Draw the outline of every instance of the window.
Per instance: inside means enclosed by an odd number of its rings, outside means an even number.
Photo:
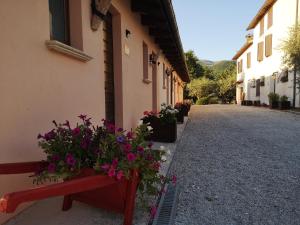
[[[264,18],[262,18],[260,22],[260,35],[261,37],[264,33]]]
[[[247,53],[247,68],[250,68],[251,66],[251,52]]]
[[[265,49],[265,56],[268,57],[272,55],[272,34],[271,34],[265,37],[265,44],[266,42]]]
[[[241,59],[238,63],[238,73],[242,73],[243,71],[243,60]]]
[[[163,89],[166,89],[166,72],[165,63],[163,63]]]
[[[260,61],[258,62],[263,61],[264,49],[264,42],[262,42],[258,43],[257,60]]]
[[[69,45],[70,43],[70,39],[69,18],[69,4],[68,0],[49,0],[49,4],[50,24],[50,39],[52,40],[56,40],[65,44]]]
[[[273,22],[273,7],[271,7],[268,13],[268,30],[271,26],[272,28]]]
[[[260,79],[257,79],[256,82],[256,96],[259,97],[260,95]]]
[[[144,41],[143,43],[143,79],[144,81],[148,80],[148,71],[149,73],[148,68],[148,47],[146,43]]]

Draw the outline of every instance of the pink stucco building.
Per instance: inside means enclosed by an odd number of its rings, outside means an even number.
[[[50,129],[52,120],[63,121],[67,119],[74,124],[78,115],[84,113],[92,117],[94,122],[101,122],[101,118],[113,119],[118,126],[129,129],[135,126],[145,110],[158,110],[161,103],[165,102],[171,104],[183,100],[183,88],[185,83],[189,82],[189,78],[172,5],[170,0],[131,0],[95,1],[96,7],[92,10],[93,0],[31,0],[21,1],[1,0],[0,5],[1,48],[0,55],[0,97],[1,101],[0,132],[1,149],[0,154],[0,163],[39,160],[43,158],[42,151],[38,148],[36,137],[38,133]],[[27,175],[23,176],[0,176],[0,195],[32,185],[32,181]],[[97,8],[102,3],[110,3],[108,12],[100,26]],[[8,219],[10,215],[0,214],[0,223]]]

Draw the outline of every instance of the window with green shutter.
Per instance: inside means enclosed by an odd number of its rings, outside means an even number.
[[[69,25],[69,7],[68,0],[49,0],[49,4],[50,24],[50,37],[52,40],[56,40],[65,44],[70,44]]]

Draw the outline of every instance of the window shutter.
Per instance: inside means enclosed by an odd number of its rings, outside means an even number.
[[[251,52],[247,53],[247,68],[250,68],[251,66]]]
[[[264,17],[263,17],[260,22],[260,36],[264,34]]]
[[[265,51],[265,56],[268,57],[272,55],[272,34],[271,34],[267,36],[266,35],[265,40],[266,45],[265,48],[266,48]]]
[[[268,13],[268,28],[272,27],[273,23],[273,7],[271,7]]]
[[[264,42],[262,42],[258,43],[257,60],[260,61],[258,62],[263,61],[264,49]]]
[[[146,43],[144,41],[143,44],[143,79],[148,79],[148,71],[149,73],[148,68],[148,47]]]
[[[50,23],[50,37],[51,39],[59,41],[66,44],[69,44],[69,21],[68,4],[68,0],[49,0]]]
[[[260,79],[257,79],[256,82],[256,96],[259,97],[260,95]]]

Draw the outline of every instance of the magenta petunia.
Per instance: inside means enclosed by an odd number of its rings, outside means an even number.
[[[130,162],[132,162],[136,160],[136,155],[135,155],[132,153],[128,153],[127,156],[127,160]]]
[[[73,129],[72,132],[73,136],[78,136],[79,135],[81,131],[79,127],[77,127]]]
[[[74,166],[76,164],[76,160],[72,154],[68,153],[66,156],[66,163],[70,166]]]
[[[152,206],[150,212],[151,218],[154,218],[157,212],[157,207],[156,206]]]
[[[56,165],[54,163],[50,163],[48,166],[48,172],[50,173],[54,173],[56,170]]]
[[[108,176],[110,177],[114,177],[116,174],[115,168],[111,167],[108,172]]]
[[[121,180],[122,178],[123,176],[124,178],[124,174],[122,170],[120,170],[119,172],[118,170],[117,176],[117,180]]]
[[[124,150],[125,152],[129,152],[132,148],[131,144],[128,143],[124,145]]]
[[[55,130],[51,130],[51,131],[47,133],[44,135],[44,139],[47,141],[54,139],[56,135],[54,131]]]
[[[110,167],[110,165],[106,163],[102,165],[101,168],[105,171],[107,171]]]
[[[141,146],[137,146],[137,151],[140,152],[144,152],[144,148]]]
[[[133,139],[133,132],[129,132],[131,131],[127,132],[127,134],[126,135],[128,139]]]
[[[53,161],[59,161],[60,160],[60,156],[58,155],[53,155],[52,158]]]
[[[118,165],[118,159],[113,159],[112,164],[112,165],[115,169]]]
[[[87,115],[82,114],[78,116],[80,119],[85,120],[87,116]]]
[[[177,178],[174,174],[171,179],[172,179],[172,183],[175,185],[177,181]]]

